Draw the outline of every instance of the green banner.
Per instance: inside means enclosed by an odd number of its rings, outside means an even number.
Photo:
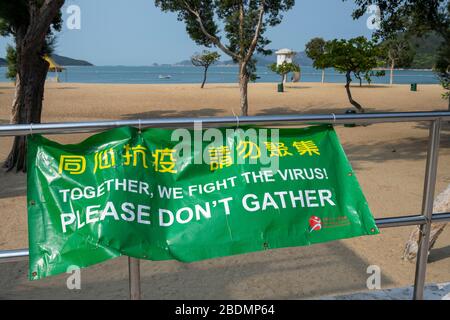
[[[38,135],[28,138],[28,182],[29,264],[30,280],[66,272],[69,266],[86,267],[122,255],[151,260],[163,260],[174,259],[186,262],[276,248],[305,245],[365,235],[378,234],[378,230],[356,178],[332,126],[316,126],[300,129],[229,128],[202,130],[184,130],[149,129],[140,131],[132,127],[119,128],[94,135],[79,144],[62,145]]]

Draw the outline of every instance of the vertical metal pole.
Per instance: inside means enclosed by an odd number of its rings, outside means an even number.
[[[432,121],[430,129],[427,156],[427,162],[426,167],[424,189],[422,207],[422,213],[426,220],[425,224],[421,225],[420,230],[419,247],[417,256],[415,278],[413,297],[414,300],[422,300],[423,296],[425,281],[431,227],[436,179],[439,150],[440,137],[441,119]]]
[[[140,260],[135,258],[129,257],[128,256],[129,272],[129,284],[130,300],[140,300],[141,298],[141,294],[140,273]]]

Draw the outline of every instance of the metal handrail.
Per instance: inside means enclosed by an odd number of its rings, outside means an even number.
[[[259,116],[225,117],[179,118],[147,119],[104,121],[80,122],[45,123],[33,124],[22,124],[0,125],[0,136],[15,136],[28,135],[33,133],[38,134],[60,134],[94,132],[114,128],[126,126],[139,126],[142,128],[192,128],[197,124],[201,123],[203,127],[232,126],[237,124],[244,125],[288,126],[302,124],[364,124],[394,122],[406,122],[444,120],[450,121],[450,112],[444,111],[434,111],[430,112],[407,112],[385,113],[341,114],[313,114],[291,115]]]
[[[426,218],[421,215],[414,215],[410,216],[404,216],[384,218],[378,218],[374,220],[378,228],[388,228],[404,226],[421,225],[426,224]],[[17,249],[15,250],[6,250],[0,251],[0,264],[3,263],[25,261],[28,259],[29,253],[29,249]],[[433,214],[432,223],[445,222],[450,222],[450,212],[446,213],[439,213]]]
[[[450,121],[450,111],[432,111],[430,112],[405,112],[383,113],[347,114],[332,114],[286,115],[234,117],[182,118],[147,119],[108,121],[78,122],[6,125],[0,125],[0,136],[22,136],[32,134],[61,134],[93,132],[124,126],[139,126],[139,128],[196,128],[200,123],[203,128],[222,126],[245,125],[286,126],[312,124],[367,124],[378,123],[427,121],[431,123],[429,135],[426,170],[422,206],[422,211],[421,215],[375,219],[379,228],[419,225],[421,230],[417,258],[413,299],[423,299],[428,251],[431,227],[431,222],[450,222],[450,213],[443,213],[433,214],[432,209],[435,189],[441,125],[442,121]],[[129,257],[129,282],[131,299],[141,299],[139,259]],[[28,255],[28,249],[0,251],[0,263],[24,260]]]

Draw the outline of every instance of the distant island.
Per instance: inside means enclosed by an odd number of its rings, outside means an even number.
[[[53,54],[52,57],[56,63],[62,66],[93,66],[93,64],[89,62],[84,60],[80,60],[67,57],[58,55],[57,54]]]
[[[89,62],[84,60],[80,60],[54,54],[53,53],[52,57],[56,63],[62,66],[92,66],[94,65]],[[7,65],[6,61],[4,58],[0,58],[0,67],[3,67]]]

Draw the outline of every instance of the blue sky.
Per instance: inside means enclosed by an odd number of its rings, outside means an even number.
[[[128,65],[132,66],[149,65],[153,63],[174,63],[189,58],[193,53],[201,50],[186,34],[184,24],[176,20],[176,14],[164,13],[154,6],[154,0],[66,0],[63,10],[63,18],[66,22],[69,16],[66,10],[69,5],[78,5],[81,11],[81,30],[70,30],[65,23],[62,30],[58,35],[56,53],[75,58],[87,60],[97,65]],[[272,41],[270,48],[277,48],[286,47],[300,51],[304,49],[304,45],[313,37],[320,36],[326,39],[341,38],[349,38],[362,35],[370,37],[371,32],[366,25],[366,21],[369,15],[357,21],[353,21],[351,14],[354,8],[354,2],[350,0],[343,2],[339,0],[297,0],[294,8],[285,14],[283,21],[280,25],[267,31],[267,35]],[[4,56],[7,43],[11,43],[11,39],[0,38],[0,57]]]

